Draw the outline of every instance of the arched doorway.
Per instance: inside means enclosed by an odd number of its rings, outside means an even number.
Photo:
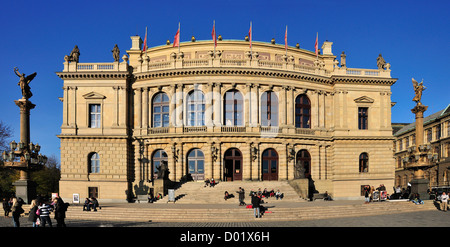
[[[164,150],[160,149],[154,152],[152,157],[153,171],[153,179],[163,178],[159,175],[161,175],[160,170],[162,164],[164,161],[167,165],[168,160],[168,156],[166,152]]]
[[[311,157],[308,151],[304,149],[299,151],[298,151],[296,156],[295,171],[294,177],[295,179],[302,178],[308,178],[311,173]]]
[[[272,148],[269,148],[264,151],[262,155],[262,180],[265,181],[274,181],[278,180],[278,155],[276,151]]]
[[[199,149],[192,149],[188,154],[187,159],[188,169],[187,169],[189,174],[191,174],[193,180],[195,181],[199,180],[203,180],[205,179],[204,172],[204,156],[203,152]]]
[[[226,151],[224,157],[224,179],[225,181],[229,181],[242,180],[242,153],[236,148],[231,148]]]

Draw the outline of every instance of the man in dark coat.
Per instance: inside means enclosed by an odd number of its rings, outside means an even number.
[[[245,192],[243,188],[239,187],[239,191],[236,192],[239,194],[239,202],[240,202],[239,206],[246,205],[245,201],[244,203],[245,196]]]
[[[256,218],[261,218],[260,211],[260,206],[261,200],[260,195],[256,195],[256,193],[252,195],[252,206],[254,210],[255,219]]]

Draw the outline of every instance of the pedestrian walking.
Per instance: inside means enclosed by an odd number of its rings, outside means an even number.
[[[32,222],[32,226],[34,227],[38,227],[40,222],[39,217],[37,214],[38,208],[38,204],[36,200],[32,200],[30,207],[28,219],[29,222]]]
[[[444,192],[443,193],[441,196],[441,211],[442,209],[445,213],[447,210],[448,204],[448,200],[449,196]]]
[[[365,186],[364,189],[365,200],[365,204],[368,204],[370,201],[370,190],[369,186]]]
[[[239,191],[236,192],[239,194],[239,202],[240,202],[239,206],[242,206],[247,204],[244,202],[245,196],[245,190],[241,187],[239,187]]]
[[[5,198],[3,198],[3,200],[2,205],[3,203],[4,216],[5,218],[9,217],[9,212],[11,211],[11,207],[9,203],[9,202],[10,201]]]
[[[11,210],[12,214],[13,222],[14,227],[20,227],[20,220],[19,220],[22,213],[24,213],[22,206],[23,201],[21,199],[13,198],[13,200]]]
[[[50,205],[44,202],[40,202],[38,207],[40,216],[40,225],[41,227],[45,227],[48,222],[48,224],[51,228],[52,227],[52,223],[50,218],[50,214],[52,210],[53,212],[53,207]]]
[[[251,199],[253,210],[254,208],[254,214],[255,218],[261,218],[260,211],[260,205],[261,201],[260,194],[253,194],[252,197],[252,201]]]
[[[64,203],[64,202],[60,197],[56,197],[54,200],[54,209],[55,207],[54,214],[55,215],[54,218],[56,219],[57,223],[57,227],[66,227],[65,221],[66,213],[68,207],[68,203]]]

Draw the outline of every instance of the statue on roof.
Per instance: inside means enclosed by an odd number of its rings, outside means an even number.
[[[112,51],[114,60],[116,62],[118,62],[120,57],[120,51],[116,43]]]
[[[415,98],[414,96],[413,101],[418,102],[416,103],[421,103],[422,91],[423,91],[427,88],[424,86],[423,85],[423,79],[419,84],[413,77],[412,80],[413,86],[415,93]]]
[[[27,99],[32,97],[32,95],[29,84],[34,78],[37,74],[35,71],[33,74],[26,76],[23,72],[22,74],[18,72],[19,70],[16,66],[14,69],[15,74],[20,78],[20,82],[19,80],[18,84],[21,88],[22,93],[22,97],[23,99]]]
[[[379,70],[380,68],[380,70],[385,68],[386,64],[386,63],[384,59],[380,53],[379,56],[377,58],[377,65]]]
[[[70,55],[69,56],[69,60],[70,62],[74,62],[78,63],[79,61],[80,52],[78,47],[76,44],[72,51]]]

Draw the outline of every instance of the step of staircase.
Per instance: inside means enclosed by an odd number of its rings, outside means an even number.
[[[274,202],[264,204],[266,211],[261,219],[254,218],[252,209],[241,206],[226,204],[214,204],[210,205],[198,204],[175,204],[171,203],[163,204],[158,204],[144,203],[105,205],[101,209],[96,212],[90,212],[82,211],[82,207],[78,206],[69,207],[66,215],[67,219],[89,220],[118,221],[145,222],[151,221],[154,222],[244,222],[256,220],[269,221],[289,221],[312,220],[342,217],[353,217],[400,213],[415,212],[429,210],[437,210],[432,201],[427,201],[422,205],[416,205],[410,202],[378,202],[369,204],[365,204],[361,201],[353,204],[344,204],[337,202],[327,202],[324,201],[316,203]]]
[[[250,203],[251,198],[249,194],[252,191],[264,191],[264,189],[277,191],[278,189],[283,195],[283,201],[294,202],[305,202],[305,200],[299,197],[296,191],[289,185],[287,181],[268,181],[262,182],[240,181],[236,181],[234,182],[220,182],[213,187],[207,186],[207,188],[203,182],[187,182],[175,191],[175,195],[176,203],[183,204],[221,204],[225,203],[234,204],[239,204],[238,194],[239,186],[245,189],[245,202]],[[234,195],[234,197],[227,200],[224,199],[224,194],[226,190],[230,194]],[[155,203],[167,203],[169,199],[167,195],[161,200],[160,200]],[[268,201],[276,200],[275,196],[268,198],[263,198],[263,200]]]

